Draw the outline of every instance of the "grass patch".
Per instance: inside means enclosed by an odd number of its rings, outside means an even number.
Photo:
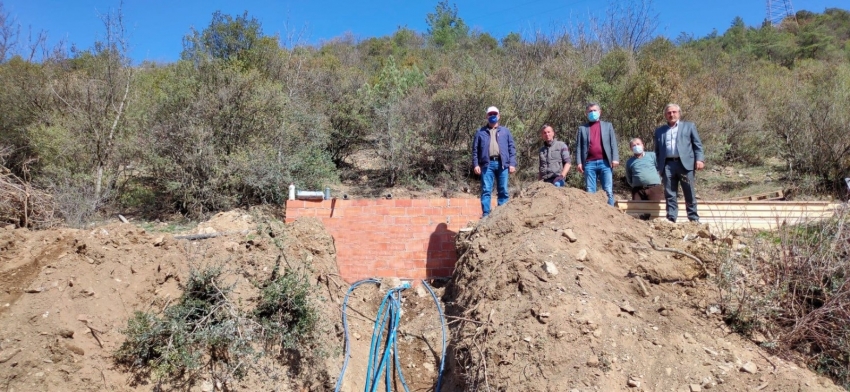
[[[776,232],[760,232],[755,235],[751,247],[753,252],[729,253],[718,277],[725,320],[732,329],[747,336],[759,332],[769,338],[763,345],[780,353],[795,351],[805,357],[810,368],[830,378],[846,388],[850,387],[850,329],[847,322],[850,318],[850,265],[846,262],[850,256],[850,209],[842,208],[832,219],[808,224],[783,227]]]

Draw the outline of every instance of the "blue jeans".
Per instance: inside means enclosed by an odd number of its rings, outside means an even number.
[[[583,168],[587,192],[592,193],[596,193],[597,189],[597,181],[601,181],[601,186],[608,196],[608,204],[614,206],[613,187],[612,169],[603,159],[586,162]]]
[[[491,160],[488,166],[482,168],[481,179],[481,200],[483,216],[488,216],[491,210],[491,196],[495,180],[497,183],[497,204],[500,206],[506,203],[509,199],[508,188],[509,169],[501,167],[501,161],[495,161]]]

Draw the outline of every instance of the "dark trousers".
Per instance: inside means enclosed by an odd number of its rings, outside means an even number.
[[[632,200],[654,201],[658,201],[665,200],[664,187],[660,184],[656,185],[641,187],[632,187]]]
[[[698,222],[699,218],[697,211],[697,202],[695,192],[695,176],[693,170],[686,170],[683,166],[680,160],[668,159],[665,163],[662,178],[666,202],[666,216],[668,220],[675,222],[678,215],[678,205],[677,194],[680,183],[685,198],[687,215],[689,220]]]

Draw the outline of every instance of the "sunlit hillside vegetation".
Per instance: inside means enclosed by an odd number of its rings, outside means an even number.
[[[132,63],[119,11],[103,18],[105,38],[92,44],[46,48],[43,39],[27,39],[0,8],[0,164],[9,170],[4,175],[51,194],[59,215],[71,224],[80,224],[104,209],[133,209],[152,216],[177,212],[194,216],[242,205],[283,202],[290,182],[313,189],[366,175],[378,186],[452,187],[472,181],[469,150],[473,131],[484,123],[483,108],[497,104],[518,145],[521,177],[531,180],[535,175],[537,131],[544,122],[554,125],[561,139],[572,140],[586,101],[600,101],[604,117],[616,125],[624,155],[629,137],[648,137],[662,120],[662,107],[669,102],[679,102],[687,119],[696,122],[706,145],[709,163],[758,165],[773,157],[784,162],[786,180],[812,193],[838,195],[850,166],[850,11],[830,8],[821,14],[802,10],[779,26],[747,27],[737,18],[726,31],[702,37],[679,36],[675,41],[657,34],[652,8],[614,8],[605,19],[528,39],[515,32],[501,39],[468,28],[456,7],[442,1],[425,17],[430,27],[425,33],[401,28],[390,36],[359,39],[343,36],[318,45],[303,45],[267,33],[253,16],[214,14],[208,28],[187,31],[181,60],[170,64]],[[367,171],[352,162],[352,154],[368,149],[377,158]]]

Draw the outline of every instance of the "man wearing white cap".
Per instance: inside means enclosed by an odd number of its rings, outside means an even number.
[[[476,132],[473,143],[472,162],[475,174],[481,175],[481,191],[482,217],[487,217],[491,210],[491,198],[494,182],[497,186],[497,205],[503,205],[509,200],[508,187],[509,173],[515,173],[517,164],[515,144],[509,129],[499,124],[500,114],[497,107],[491,106],[486,111],[488,124]]]

